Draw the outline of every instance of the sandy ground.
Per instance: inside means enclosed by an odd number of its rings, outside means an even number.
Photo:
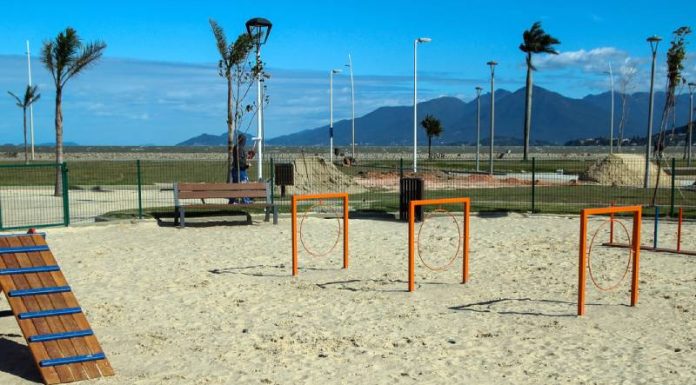
[[[153,221],[47,229],[49,242],[118,375],[93,382],[99,384],[432,384],[688,384],[696,379],[696,258],[646,252],[642,253],[640,304],[629,308],[628,280],[616,292],[601,293],[588,283],[587,316],[576,318],[578,217],[508,215],[502,218],[471,218],[471,274],[469,284],[459,284],[460,260],[448,272],[431,272],[418,260],[416,266],[417,291],[407,294],[407,225],[393,221],[350,220],[350,269],[340,270],[340,245],[328,257],[316,258],[301,252],[299,278],[290,277],[290,220],[284,217],[277,226],[255,220],[252,226],[158,227]],[[39,380],[13,317],[0,317],[0,385],[30,384]],[[420,237],[425,261],[440,265],[454,253],[459,240],[450,216],[427,220]],[[593,269],[603,283],[620,277],[626,262],[625,251],[598,247],[593,252]],[[316,250],[332,245],[338,230],[337,220],[308,217],[302,227],[306,243]],[[685,226],[684,249],[696,250],[696,223]],[[662,246],[675,243],[674,225],[660,224]],[[645,220],[643,243],[651,243],[652,223]],[[5,299],[1,299],[0,312],[9,308]]]

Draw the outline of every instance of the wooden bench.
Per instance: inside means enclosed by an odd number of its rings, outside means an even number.
[[[174,220],[180,227],[185,227],[185,215],[186,209],[205,209],[210,208],[241,209],[253,207],[263,207],[265,211],[265,217],[264,221],[269,221],[270,214],[273,213],[273,223],[277,225],[278,219],[278,212],[271,195],[270,184],[260,183],[175,183],[173,188],[175,205]],[[227,203],[205,203],[205,199],[233,199],[237,199],[237,203],[233,204]],[[200,199],[202,203],[194,203],[188,204],[181,201],[185,199]],[[254,199],[254,203],[241,203],[242,198],[249,198]],[[246,217],[250,219],[248,212]]]

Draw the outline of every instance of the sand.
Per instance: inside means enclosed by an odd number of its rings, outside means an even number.
[[[645,157],[637,154],[612,154],[593,163],[580,178],[582,180],[596,182],[603,185],[641,187],[645,184]],[[649,165],[650,175],[650,186],[654,187],[657,182],[658,172],[662,187],[669,186],[671,180],[671,176],[664,172],[663,167],[669,167],[668,161],[664,160],[660,168],[655,161],[651,161]]]
[[[350,220],[350,269],[340,270],[341,253],[338,248],[324,259],[300,255],[300,276],[290,277],[290,221],[283,217],[277,226],[257,220],[250,226],[217,226],[177,228],[159,227],[152,221],[48,229],[48,240],[118,375],[93,382],[100,384],[456,384],[688,384],[696,378],[696,258],[643,252],[641,264],[641,289],[638,307],[628,307],[628,282],[612,293],[599,292],[588,283],[587,316],[576,318],[578,216],[527,216],[512,214],[503,218],[471,218],[471,274],[469,284],[459,285],[460,261],[447,272],[429,272],[418,260],[416,267],[417,292],[407,294],[407,224],[389,221]],[[0,385],[32,384],[38,379],[14,318],[0,316]],[[425,223],[422,248],[439,256],[429,261],[438,264],[449,258],[458,241],[448,216]],[[333,243],[337,228],[336,220],[309,217],[304,224],[306,240],[318,250]],[[620,276],[623,257],[603,248],[593,265],[603,280]],[[696,251],[696,224],[686,224],[684,248]],[[665,246],[675,242],[674,225],[660,224],[661,241]],[[645,220],[644,243],[651,242],[651,221]],[[0,311],[8,309],[7,302],[0,298]]]

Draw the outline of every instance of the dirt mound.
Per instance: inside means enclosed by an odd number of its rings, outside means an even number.
[[[596,182],[605,185],[625,186],[640,187],[644,185],[645,169],[645,160],[644,156],[631,154],[613,154],[594,162],[585,172],[580,175],[580,180]],[[660,173],[660,184],[664,186],[669,185],[670,176],[663,171],[655,162],[650,162],[650,185],[654,186],[657,180],[658,172]]]
[[[294,169],[294,186],[288,186],[288,190],[290,194],[319,193],[337,192],[358,193],[366,191],[366,189],[355,182],[352,177],[344,173],[337,167],[324,159],[320,157],[302,157],[293,161]]]

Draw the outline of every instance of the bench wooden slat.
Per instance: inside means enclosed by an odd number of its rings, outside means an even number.
[[[266,190],[245,190],[241,191],[207,191],[185,192],[179,192],[179,199],[201,199],[224,198],[241,198],[245,197],[254,198],[266,198]]]
[[[209,184],[201,183],[183,183],[176,185],[180,193],[192,191],[224,191],[247,190],[266,190],[266,184],[256,182],[254,183],[213,183]]]

